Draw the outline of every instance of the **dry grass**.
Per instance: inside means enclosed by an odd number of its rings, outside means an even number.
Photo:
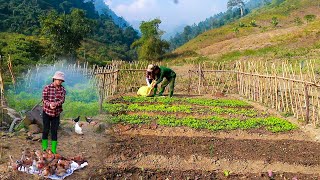
[[[302,60],[307,59],[317,59],[320,55],[318,50],[320,46],[320,32],[319,28],[320,24],[320,3],[310,0],[289,0],[278,6],[271,6],[262,8],[235,22],[217,29],[205,32],[176,50],[176,52],[182,53],[185,51],[196,51],[199,56],[204,56],[213,61],[227,62],[244,59],[258,59],[267,60],[272,59],[276,61],[281,60],[285,60],[298,59]],[[239,22],[249,25],[250,20],[255,20],[258,27],[239,27],[239,33],[235,34],[232,29],[238,26]],[[316,15],[316,21],[309,23],[303,17],[308,14]],[[274,16],[278,18],[279,23],[276,27],[272,27],[271,20]],[[297,24],[295,20],[298,16],[301,20],[301,24]],[[185,59],[180,61],[186,61]]]

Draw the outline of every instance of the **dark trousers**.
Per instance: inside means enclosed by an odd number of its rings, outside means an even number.
[[[170,85],[169,97],[172,97],[174,92],[174,88],[176,76],[175,75],[169,78],[165,78],[162,83],[161,85],[161,89],[160,90],[159,95],[162,95],[164,91],[166,86],[169,84],[170,84]]]
[[[43,130],[42,139],[48,139],[49,132],[51,129],[51,140],[53,141],[57,141],[57,133],[60,121],[60,116],[56,117],[52,117],[48,115],[44,112],[43,113]]]

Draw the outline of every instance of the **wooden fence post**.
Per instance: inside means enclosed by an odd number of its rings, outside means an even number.
[[[201,77],[202,79],[201,72],[202,74],[201,69],[201,65],[199,62],[198,75],[198,79],[199,77],[198,84],[198,90],[199,96],[201,93]]]
[[[120,70],[118,68],[115,72],[115,88],[113,94],[113,96],[115,92],[118,92],[118,83],[119,79],[118,78],[118,74]]]
[[[310,104],[309,99],[308,86],[306,83],[304,86],[305,100],[306,112],[305,116],[306,115],[305,123],[307,124],[309,123],[309,119],[310,107],[309,108]]]
[[[100,88],[100,94],[99,98],[100,96],[99,103],[99,111],[101,115],[102,112],[102,106],[104,98],[104,95],[105,91],[104,93],[105,79],[106,75],[104,72],[103,77],[102,88]]]
[[[188,83],[189,81],[188,86],[188,95],[190,95],[191,87],[192,80],[192,76],[191,72],[192,74],[191,70],[188,70]]]
[[[2,66],[3,68],[2,63],[2,57],[0,54],[0,66],[1,64],[0,69],[0,106],[4,106],[5,104],[4,88],[4,84],[2,76]],[[2,120],[1,123],[2,125]]]

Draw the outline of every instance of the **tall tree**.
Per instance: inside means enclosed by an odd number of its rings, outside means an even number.
[[[166,40],[161,40],[161,36],[162,36],[164,32],[159,29],[159,25],[162,21],[159,19],[153,19],[155,20],[147,21],[148,22],[143,21],[139,27],[142,34],[141,38],[135,41],[131,46],[133,48],[137,48],[138,56],[139,60],[155,60],[156,58],[158,61],[165,52],[165,50],[169,49],[169,44]]]
[[[86,18],[85,19],[85,14],[83,10],[77,9],[73,9],[71,14],[65,15],[67,14],[59,15],[56,11],[52,11],[46,16],[41,16],[41,22],[42,34],[49,39],[49,43],[52,50],[54,54],[66,55],[69,56],[74,57],[76,51],[80,46],[82,41],[91,30],[92,21]]]
[[[234,8],[236,7],[240,9],[240,13],[241,17],[243,16],[244,12],[244,5],[245,5],[243,0],[229,0],[227,4],[227,8],[230,9]]]

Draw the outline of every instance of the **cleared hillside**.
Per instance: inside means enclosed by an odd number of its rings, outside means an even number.
[[[217,29],[210,30],[193,39],[175,51],[176,53],[181,54],[192,51],[205,58],[200,59],[229,62],[242,59],[267,60],[295,60],[314,59],[320,62],[318,58],[320,54],[320,1],[306,0],[287,0],[277,5],[275,2],[263,8],[259,9],[244,17],[230,24]]]

